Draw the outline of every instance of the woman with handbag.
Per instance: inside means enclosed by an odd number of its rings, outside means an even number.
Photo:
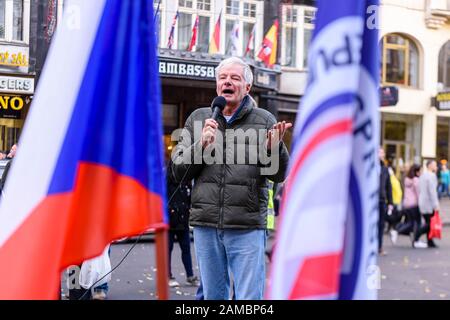
[[[413,164],[410,168],[404,180],[404,189],[403,208],[403,212],[405,216],[405,221],[397,225],[394,230],[391,230],[391,241],[395,244],[397,240],[398,234],[411,235],[414,239],[420,227],[421,221],[421,217],[418,205],[419,197],[419,178],[421,174],[421,165]],[[416,244],[418,247],[421,246],[423,247],[426,244]]]

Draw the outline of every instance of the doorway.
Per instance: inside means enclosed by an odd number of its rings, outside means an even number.
[[[0,151],[8,153],[13,144],[18,143],[19,137],[23,126],[24,120],[6,119],[0,119]]]

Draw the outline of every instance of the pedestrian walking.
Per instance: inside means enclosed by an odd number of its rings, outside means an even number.
[[[392,212],[393,208],[392,190],[392,186],[390,180],[389,171],[385,164],[385,154],[384,149],[380,147],[379,151],[380,169],[380,175],[379,198],[379,213],[378,236],[378,249],[380,255],[387,255],[383,248],[383,237],[385,226],[386,216],[388,212]]]
[[[413,164],[410,168],[404,180],[404,192],[403,205],[404,221],[400,223],[396,226],[394,230],[391,230],[391,241],[395,244],[397,240],[398,234],[411,235],[411,238],[414,239],[420,227],[421,223],[421,217],[418,204],[419,198],[419,178],[421,174],[421,165]]]
[[[449,186],[450,182],[450,172],[448,169],[447,165],[447,161],[442,161],[441,168],[439,174],[439,196],[440,198],[446,196],[450,198]]]
[[[205,300],[230,299],[230,279],[232,275],[237,300],[249,299],[258,300],[263,298],[265,282],[265,254],[268,199],[268,179],[278,183],[284,180],[289,159],[287,148],[282,141],[285,133],[292,125],[284,122],[278,124],[273,115],[267,111],[257,107],[256,103],[249,95],[253,80],[253,76],[250,67],[238,57],[232,57],[222,61],[216,70],[217,94],[225,98],[226,104],[222,115],[212,120],[210,108],[202,108],[195,110],[187,120],[179,143],[176,147],[173,168],[177,181],[194,179],[190,223],[194,228],[194,244],[199,265]],[[248,138],[239,139],[238,133],[264,132],[268,134],[260,142]],[[192,161],[197,153],[201,155],[214,153],[214,162],[206,156],[202,157],[200,162]],[[199,123],[203,129],[199,140],[194,140],[194,129]],[[262,165],[262,159],[267,156],[271,159]],[[230,139],[231,132],[235,133],[235,138]],[[253,152],[253,146],[257,147],[257,154]],[[249,161],[256,156],[256,162]]]
[[[423,234],[428,235],[430,228],[430,223],[431,219],[440,208],[437,189],[438,183],[436,174],[437,168],[437,164],[435,160],[428,160],[426,164],[427,170],[420,176],[419,183],[419,209],[425,221],[424,225],[417,232],[413,246],[417,248],[427,248],[425,247],[433,248],[437,247],[433,240],[427,238],[427,243],[418,242],[420,238]]]
[[[175,276],[173,275],[171,266],[172,258],[172,253],[175,241],[178,241],[181,251],[181,258],[186,274],[186,283],[190,285],[196,286],[200,285],[198,277],[194,276],[191,252],[191,239],[189,225],[189,213],[191,205],[191,187],[190,183],[185,181],[178,184],[173,179],[172,174],[167,174],[167,193],[171,197],[171,201],[168,204],[170,229],[169,230],[169,287],[175,287],[180,285]]]
[[[392,188],[393,207],[392,211],[388,211],[386,219],[388,223],[388,230],[392,233],[395,229],[398,223],[399,224],[402,219],[403,215],[402,206],[403,192],[401,184],[399,180],[395,175],[395,171],[390,165],[388,168],[389,176]]]

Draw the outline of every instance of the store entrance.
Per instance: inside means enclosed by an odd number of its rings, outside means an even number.
[[[410,145],[405,143],[399,142],[389,141],[385,141],[383,147],[385,151],[386,155],[386,159],[389,163],[395,170],[395,174],[400,177],[405,167],[405,164],[410,164],[414,162],[414,153]]]
[[[436,150],[436,156],[438,161],[443,160],[449,160],[449,156],[450,156],[449,152],[450,138],[450,118],[438,117],[437,126]]]
[[[7,119],[0,119],[0,151],[8,153],[13,144],[17,143],[20,135],[21,130],[23,126],[23,120]]]
[[[390,166],[394,167],[396,176],[400,178],[404,176],[409,168],[414,163],[420,163],[421,118],[407,115],[383,114],[382,117],[382,145],[386,154],[386,159]]]

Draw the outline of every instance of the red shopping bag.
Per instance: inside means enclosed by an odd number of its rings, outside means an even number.
[[[435,211],[434,215],[433,216],[430,221],[430,230],[428,234],[428,239],[438,238],[441,239],[442,225],[441,217],[440,216],[438,211]]]

